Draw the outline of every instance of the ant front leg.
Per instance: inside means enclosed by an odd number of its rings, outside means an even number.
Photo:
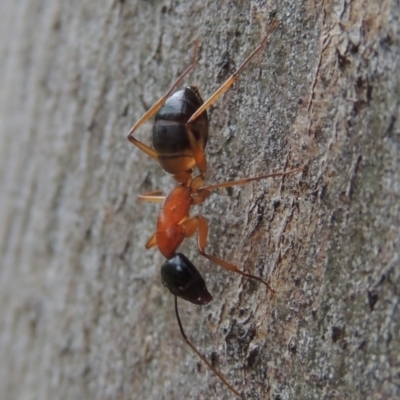
[[[145,248],[148,249],[152,248],[153,247],[157,246],[157,239],[156,237],[157,233],[155,232],[149,239],[146,243]]]
[[[232,264],[229,263],[205,252],[205,248],[207,240],[208,234],[208,221],[202,216],[198,215],[190,218],[182,223],[186,237],[192,236],[197,230],[198,234],[198,249],[200,254],[213,262],[230,271],[237,273],[250,279],[256,280],[262,283],[273,293],[276,293],[267,282],[261,278],[251,274],[242,271]]]
[[[189,66],[178,78],[173,84],[170,88],[149,110],[139,119],[131,129],[128,135],[128,140],[152,158],[158,161],[158,157],[156,151],[152,148],[148,146],[136,139],[133,135],[134,132],[148,120],[157,113],[157,112],[165,102],[172,92],[194,68],[197,56],[198,50],[198,43],[196,40],[194,53],[191,64]]]

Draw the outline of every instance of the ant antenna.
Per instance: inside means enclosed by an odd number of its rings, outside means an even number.
[[[227,381],[225,377],[213,367],[209,361],[199,352],[195,346],[191,343],[186,335],[181,322],[179,315],[177,301],[177,296],[174,296],[175,310],[175,312],[180,331],[182,336],[185,341],[200,358],[208,367],[211,371],[213,371],[215,375],[217,375],[224,385],[232,391],[236,396],[241,397],[242,397]]]

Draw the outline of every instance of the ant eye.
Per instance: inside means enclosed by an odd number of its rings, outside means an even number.
[[[163,285],[165,286],[175,295],[196,304],[203,305],[208,303],[213,299],[206,287],[205,282],[199,272],[186,256],[178,252],[174,257],[164,262],[161,268],[161,277]]]

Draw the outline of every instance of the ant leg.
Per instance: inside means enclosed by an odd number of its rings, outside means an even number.
[[[267,33],[261,43],[257,47],[246,59],[232,75],[213,93],[191,117],[186,124],[186,129],[196,165],[202,174],[206,173],[207,164],[204,151],[196,140],[193,133],[190,128],[190,124],[194,121],[213,104],[230,88],[237,79],[238,76],[249,62],[265,45],[267,40],[278,21],[274,20],[270,26]]]
[[[206,174],[205,173],[207,169],[207,163],[204,151],[196,140],[194,135],[192,131],[189,126],[189,122],[186,124],[186,128],[187,134],[193,154],[193,156],[195,160],[196,165],[202,174]],[[192,116],[189,121],[193,118],[193,116]]]
[[[233,74],[215,91],[191,117],[186,124],[189,124],[195,120],[206,110],[220,98],[233,84],[236,80],[238,76],[249,62],[265,45],[269,37],[276,25],[278,21],[276,18],[272,22],[265,36],[261,42],[257,47],[245,60]]]
[[[195,44],[195,48],[193,56],[191,63],[187,69],[183,72],[164,95],[139,119],[131,129],[128,135],[128,140],[148,155],[154,159],[158,160],[157,154],[155,150],[136,139],[133,135],[134,132],[156,113],[161,107],[172,92],[194,68],[197,56],[198,50],[198,43],[196,40]]]
[[[283,176],[291,174],[298,172],[303,172],[304,168],[301,167],[296,169],[283,172],[278,172],[270,174],[260,176],[256,177],[251,177],[238,180],[234,181],[230,181],[217,184],[208,185],[200,188],[202,189],[199,190],[205,190],[209,191],[217,189],[230,187],[244,185],[251,182],[273,177]]]
[[[138,195],[138,199],[141,201],[154,202],[160,203],[161,202],[165,199],[165,196],[162,191],[158,190],[156,191],[154,191],[143,194]]]
[[[193,203],[191,204],[194,206],[202,203],[211,195],[211,191],[201,189],[195,193],[192,194]]]
[[[154,233],[149,239],[146,243],[145,248],[147,249],[157,246],[156,233]]]
[[[182,222],[180,225],[183,227],[184,233],[185,238],[191,237],[198,229],[199,223],[198,218],[200,217],[196,216],[193,216]]]
[[[193,192],[195,192],[203,186],[205,180],[203,175],[198,175],[200,176],[197,176],[193,179],[191,180],[189,185]]]
[[[180,183],[182,183],[186,185],[190,185],[189,184],[192,179],[192,170],[187,170],[189,171],[184,171],[174,175],[172,177]]]
[[[276,293],[267,282],[261,278],[251,274],[245,272],[240,270],[235,266],[223,260],[216,257],[205,252],[205,248],[207,240],[208,234],[208,221],[202,216],[198,215],[190,218],[182,223],[186,237],[192,236],[198,230],[198,247],[199,253],[208,259],[228,270],[239,274],[248,278],[256,280],[262,283],[273,293]]]
[[[236,396],[241,397],[241,396],[238,391],[237,391],[229,384],[224,376],[214,368],[210,362],[205,358],[189,340],[183,328],[180,318],[178,310],[177,301],[177,296],[174,296],[175,308],[175,312],[180,331],[182,336],[184,340],[191,348],[197,355],[208,367],[214,374],[218,376],[218,377],[227,388],[233,392]]]

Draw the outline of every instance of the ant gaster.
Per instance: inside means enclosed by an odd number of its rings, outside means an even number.
[[[208,221],[201,215],[190,216],[190,207],[203,203],[210,195],[212,190],[236,186],[271,177],[281,176],[300,171],[299,169],[204,186],[204,177],[207,167],[206,158],[204,153],[208,138],[209,122],[206,110],[220,98],[222,94],[230,88],[249,61],[264,47],[277,22],[274,20],[260,44],[245,60],[233,74],[204,103],[196,86],[190,86],[171,94],[174,90],[193,69],[196,61],[198,47],[196,43],[192,62],[169,89],[136,123],[129,132],[128,140],[159,163],[166,172],[171,174],[180,183],[166,196],[157,191],[138,196],[141,201],[161,202],[156,231],[146,243],[146,249],[157,246],[162,255],[167,259],[161,267],[162,282],[174,296],[176,318],[183,338],[192,349],[236,396],[240,396],[239,392],[231,386],[223,375],[214,368],[189,340],[184,331],[178,312],[177,301],[178,297],[198,305],[208,304],[212,298],[199,271],[185,255],[176,252],[183,240],[198,232],[198,249],[201,255],[228,270],[261,282],[272,291],[267,282],[261,278],[242,271],[235,266],[210,254],[206,253],[205,249],[208,233]],[[156,113],[153,129],[153,149],[133,137],[135,131],[154,115]],[[194,166],[201,172],[195,178],[192,174]]]

